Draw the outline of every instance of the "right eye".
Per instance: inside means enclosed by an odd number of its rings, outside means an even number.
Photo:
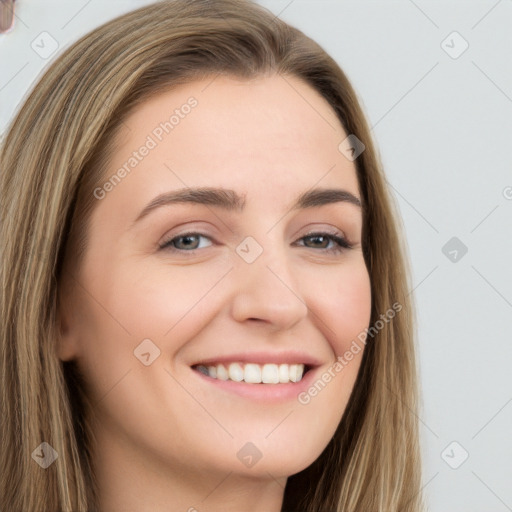
[[[161,250],[168,250],[172,252],[192,252],[198,249],[205,248],[198,245],[198,241],[202,238],[210,240],[210,238],[202,234],[193,232],[189,232],[168,239],[163,242],[160,246]]]

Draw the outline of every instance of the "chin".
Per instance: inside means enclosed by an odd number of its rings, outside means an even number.
[[[332,436],[319,438],[310,429],[307,437],[299,436],[295,433],[287,432],[273,433],[266,439],[260,434],[257,439],[252,436],[247,436],[248,441],[233,440],[232,447],[226,450],[234,454],[234,458],[227,459],[224,452],[214,456],[222,459],[223,471],[232,471],[241,475],[262,478],[268,478],[270,473],[274,478],[287,477],[300,472],[312,464],[320,455],[326,447]]]

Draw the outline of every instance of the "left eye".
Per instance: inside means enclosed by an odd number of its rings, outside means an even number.
[[[313,240],[315,244],[319,244],[322,246],[313,247],[303,244],[300,246],[336,253],[352,247],[346,239],[338,235],[322,232],[317,233],[311,233],[298,240],[300,241]],[[198,242],[201,238],[211,240],[207,236],[197,233],[188,233],[171,238],[164,242],[159,248],[173,252],[191,252],[206,247],[198,245]],[[334,244],[329,247],[324,246],[325,242]]]
[[[301,240],[311,239],[312,240],[321,240],[321,244],[326,241],[331,242],[335,245],[334,246],[328,247],[316,247],[327,252],[331,252],[336,253],[343,251],[345,249],[351,249],[352,247],[345,238],[335,234],[319,232],[320,233],[311,233],[300,239]]]

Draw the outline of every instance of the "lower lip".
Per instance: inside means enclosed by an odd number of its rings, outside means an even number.
[[[256,384],[226,380],[214,379],[196,370],[192,369],[193,373],[195,374],[205,382],[221,390],[236,394],[240,396],[248,399],[270,403],[280,402],[294,400],[298,400],[298,395],[306,390],[314,380],[318,367],[308,371],[299,382],[294,383],[264,384]]]

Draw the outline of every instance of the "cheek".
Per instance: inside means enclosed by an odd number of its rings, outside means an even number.
[[[82,323],[89,331],[91,321],[102,328],[109,323],[117,324],[120,339],[128,334],[132,343],[145,338],[166,339],[175,339],[175,332],[179,330],[181,339],[191,319],[196,323],[200,323],[204,313],[216,299],[216,287],[223,286],[223,279],[233,266],[228,262],[222,261],[201,265],[187,265],[167,264],[163,258],[162,261],[150,264],[142,262],[125,262],[106,269],[104,264],[98,267],[104,268],[100,276],[95,270],[94,280],[90,280],[88,303],[91,296],[100,305],[100,309],[93,306],[88,320]]]
[[[76,319],[79,335],[79,359],[92,373],[99,389],[108,388],[111,380],[122,370],[139,364],[133,353],[143,340],[150,339],[161,352],[171,356],[177,349],[210,319],[204,314],[210,302],[208,294],[213,290],[225,272],[223,269],[211,269],[207,272],[189,267],[171,269],[141,265],[128,268],[120,265],[102,274],[101,279],[89,280],[84,276]]]
[[[322,331],[329,342],[333,352],[333,357],[341,355],[349,348],[351,343],[368,327],[371,315],[371,286],[368,271],[361,256],[339,266],[336,271],[328,270],[324,272],[317,272],[314,280],[315,286],[308,289],[307,302],[311,310],[316,314],[312,316],[318,318],[318,329]]]
[[[371,313],[371,286],[369,276],[365,265],[361,264],[350,270],[334,287],[333,293],[334,299],[331,312],[334,317],[335,329],[338,333],[335,344],[336,354],[349,348],[346,345],[347,339],[351,341],[355,339],[367,328],[370,321]]]
[[[132,333],[139,338],[150,337],[161,340],[165,345],[166,350],[176,350],[197,331],[207,324],[218,302],[219,289],[225,287],[224,278],[233,266],[227,262],[220,261],[207,265],[167,265],[163,262],[158,265],[137,265],[129,270],[119,269],[119,273],[116,277],[116,293],[111,296],[114,308],[124,320]],[[133,277],[128,281],[122,277],[128,273]]]
[[[317,439],[326,441],[332,437],[342,417],[354,386],[360,366],[365,345],[357,338],[368,327],[371,315],[371,289],[370,278],[362,257],[354,259],[339,267],[335,273],[331,269],[324,272],[317,272],[314,283],[307,298],[307,303],[317,327],[323,334],[332,352],[331,363],[321,369],[308,389],[297,397],[303,412],[309,419],[303,423],[307,428],[311,428],[311,418],[321,418],[315,428],[323,433]]]

